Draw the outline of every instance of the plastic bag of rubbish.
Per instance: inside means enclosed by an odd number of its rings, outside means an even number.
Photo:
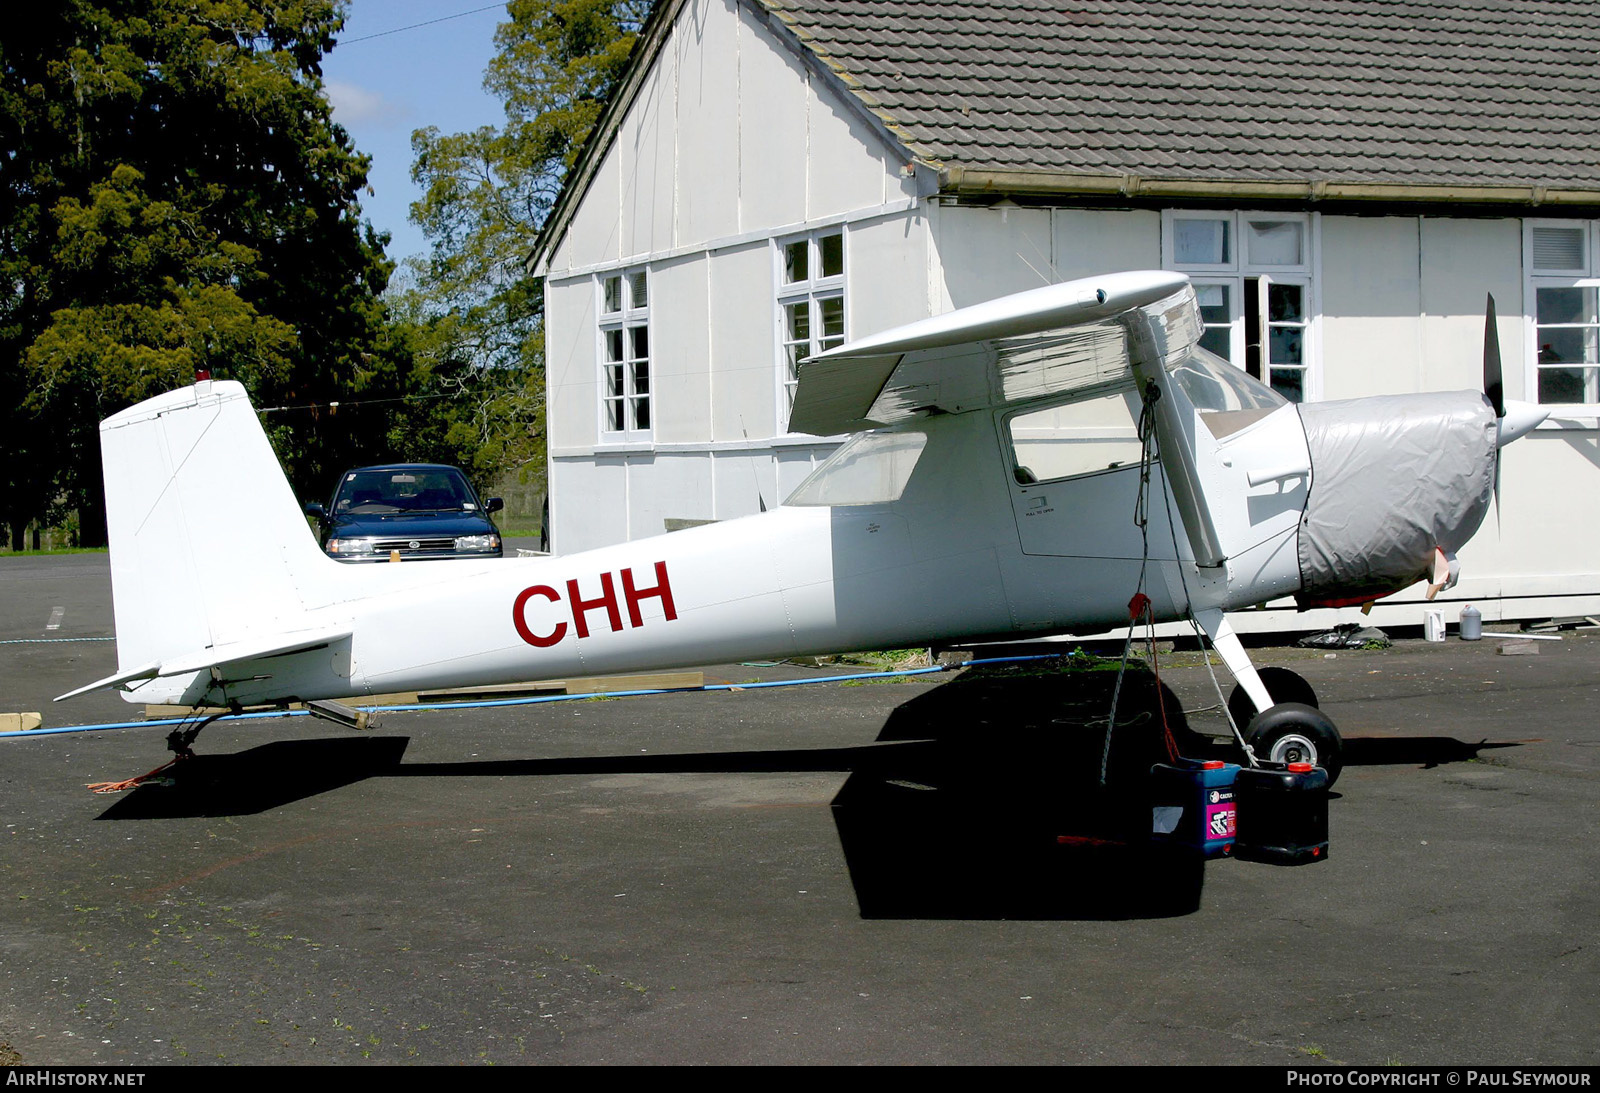
[[[1363,627],[1354,623],[1347,623],[1325,631],[1305,636],[1296,642],[1298,647],[1318,649],[1358,649],[1369,648],[1376,649],[1389,648],[1393,643],[1382,630],[1374,627]]]

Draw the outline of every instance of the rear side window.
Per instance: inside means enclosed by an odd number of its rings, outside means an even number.
[[[803,482],[784,503],[791,506],[846,506],[890,503],[900,498],[926,443],[926,435],[920,431],[865,432],[852,438]]]

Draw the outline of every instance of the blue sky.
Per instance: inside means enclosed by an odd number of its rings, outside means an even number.
[[[493,33],[506,14],[503,3],[484,9],[486,0],[351,0],[341,41],[323,60],[323,79],[337,121],[349,131],[357,149],[373,158],[368,182],[375,193],[362,197],[363,212],[376,228],[392,233],[388,256],[398,261],[426,251],[426,239],[407,219],[409,205],[421,195],[410,181],[411,154],[410,139],[413,130],[431,125],[450,133],[503,122],[503,113],[497,100],[482,91],[482,75],[494,52]]]

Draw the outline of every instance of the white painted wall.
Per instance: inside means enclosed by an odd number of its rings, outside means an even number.
[[[1481,389],[1486,293],[1494,294],[1500,314],[1511,318],[1500,330],[1502,359],[1513,364],[1505,370],[1506,397],[1521,398],[1524,384],[1520,366],[1522,338],[1517,316],[1522,312],[1522,227],[1519,219],[1445,219],[1426,216],[1419,224],[1423,366],[1419,385],[1423,390]]]
[[[552,277],[579,267],[594,267],[619,262],[624,252],[623,238],[621,148],[614,142],[605,153],[571,219],[563,237],[552,253],[550,267]]]
[[[1326,400],[1421,390],[1423,344],[1419,322],[1421,295],[1418,224],[1417,218],[1322,217],[1321,257],[1323,393]]]
[[[598,430],[598,380],[596,366],[596,301],[593,283],[588,277],[566,282],[547,281],[545,313],[547,408],[547,442],[551,451],[594,443]]]
[[[1160,213],[1149,210],[1091,210],[1055,209],[1052,220],[1056,269],[1062,281],[1104,273],[1157,268],[1161,266]]]
[[[1050,209],[1018,208],[992,209],[943,205],[935,209],[930,219],[940,267],[936,279],[939,291],[939,313],[1052,283],[1053,246]]]
[[[857,339],[926,317],[934,313],[929,291],[930,247],[929,218],[924,210],[915,210],[904,215],[878,218],[848,225],[847,258],[848,265],[846,318],[848,338]]]
[[[671,50],[676,82],[675,132],[678,161],[687,165],[705,165],[674,188],[677,196],[676,227],[677,238],[701,241],[732,236],[740,232],[740,160],[737,139],[741,131],[740,65],[725,60],[741,56],[740,21],[731,13],[732,0],[713,5],[703,1],[690,5],[674,32]]]
[[[712,332],[716,327],[710,299],[706,262],[694,256],[653,264],[649,271],[652,302],[650,332],[651,342],[653,431],[657,443],[707,442],[712,439]]]
[[[712,341],[712,440],[739,441],[772,437],[779,432],[776,418],[775,297],[771,245],[764,241],[718,251],[708,256],[711,310],[705,315]]]
[[[737,0],[687,0],[655,65],[649,70],[561,240],[552,250],[548,272],[553,278],[605,264],[630,263],[782,226],[789,231],[909,197],[916,183],[901,174],[903,156],[876,131],[858,102],[836,93],[830,77],[809,66],[770,29],[766,15]]]
[[[1144,210],[1089,210],[1007,206],[996,208],[949,205],[935,208],[930,215],[933,240],[939,256],[933,296],[939,312],[1065,280],[1113,272],[1161,267],[1160,213]]]

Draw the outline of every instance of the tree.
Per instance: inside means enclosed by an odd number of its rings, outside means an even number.
[[[412,218],[430,239],[431,254],[412,271],[416,284],[405,303],[415,323],[418,353],[436,382],[454,391],[454,428],[438,440],[483,476],[516,468],[543,468],[543,288],[524,268],[535,239],[587,137],[619,81],[649,7],[648,0],[510,0],[509,20],[496,30],[498,53],[485,76],[485,86],[505,103],[506,125],[447,135],[431,128],[415,132],[413,177],[426,193],[412,208]]]
[[[413,386],[406,346],[390,336],[380,295],[391,271],[379,239],[361,221],[356,195],[365,184],[367,160],[355,152],[321,91],[320,60],[342,23],[332,0],[61,0],[0,29],[0,269],[12,289],[0,302],[0,391],[9,435],[24,444],[26,458],[10,460],[6,518],[18,547],[23,526],[59,500],[77,509],[84,543],[105,541],[96,422],[140,398],[189,381],[197,369],[245,381],[259,405],[300,405],[401,396]],[[270,429],[301,492],[318,494],[357,451],[383,447],[388,425],[375,415],[347,414],[335,429],[302,412],[274,420]]]

